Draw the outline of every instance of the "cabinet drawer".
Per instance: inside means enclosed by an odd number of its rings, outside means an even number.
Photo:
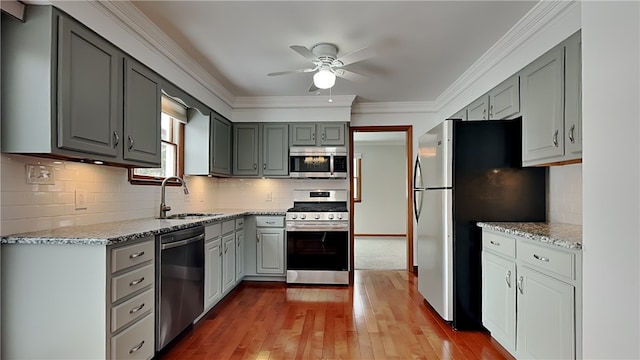
[[[205,227],[205,241],[211,240],[212,239],[221,236],[222,232],[222,224],[220,223],[214,223],[216,224],[209,225]]]
[[[515,259],[516,254],[515,249],[515,238],[500,234],[485,231],[483,234],[483,249],[507,256]]]
[[[244,218],[240,218],[235,220],[235,229],[238,230],[243,228],[244,222]]]
[[[256,216],[256,226],[259,227],[284,227],[284,217],[280,216]]]
[[[151,264],[141,268],[112,278],[111,289],[113,303],[114,302],[124,297],[153,283],[155,274],[153,264]]]
[[[526,263],[559,275],[572,279],[574,279],[574,254],[560,250],[553,249],[524,242],[518,244],[518,259]]]
[[[222,224],[222,234],[226,234],[234,231],[235,229],[235,221],[233,220],[227,220],[229,221],[224,221]]]
[[[144,242],[113,249],[111,257],[111,272],[114,273],[118,271],[153,259],[154,253],[154,240],[150,240]]]
[[[139,295],[119,305],[112,308],[111,313],[111,331],[114,332],[118,331],[121,327],[141,317],[153,309],[154,303],[154,294],[153,287]]]
[[[155,334],[154,327],[154,317],[152,312],[137,323],[111,339],[111,359],[123,360],[124,359],[149,359],[153,357],[155,348],[154,339]]]

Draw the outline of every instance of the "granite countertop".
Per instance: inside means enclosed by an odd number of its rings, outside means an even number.
[[[272,215],[285,216],[286,210],[258,210],[236,209],[217,209],[210,211],[202,211],[206,213],[215,213],[220,215],[187,220],[146,218],[127,220],[123,221],[81,226],[71,226],[41,231],[7,235],[0,238],[1,244],[27,244],[106,245],[110,245],[150,236],[156,235],[200,225],[205,225],[224,220],[246,215]]]
[[[478,226],[487,229],[527,238],[532,240],[570,249],[582,250],[582,226],[578,225],[559,223],[515,222],[478,222]]]

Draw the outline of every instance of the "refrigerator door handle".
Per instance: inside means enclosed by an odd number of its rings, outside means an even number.
[[[414,195],[413,200],[414,210],[416,222],[418,223],[421,212],[423,199],[422,195],[423,189],[414,189]],[[420,194],[420,199],[418,204],[417,200],[417,195]]]

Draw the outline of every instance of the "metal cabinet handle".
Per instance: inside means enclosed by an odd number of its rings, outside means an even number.
[[[523,294],[523,276],[520,276],[518,279],[517,284],[517,288],[520,293]]]
[[[260,243],[260,234],[257,234],[256,238],[258,243],[259,241]]]
[[[143,251],[141,251],[130,255],[129,257],[130,259],[134,259],[141,256],[145,254],[145,252]]]
[[[559,130],[556,130],[553,137],[553,143],[555,147],[558,147],[558,136]]]
[[[129,351],[129,354],[132,354],[137,351],[141,349],[143,346],[145,342],[144,339],[143,341]]]
[[[254,169],[257,169],[257,164],[254,163]]]
[[[266,221],[266,224],[270,224],[271,225],[275,224],[275,221]]]
[[[505,281],[506,279],[506,282],[509,288],[511,288],[511,271],[507,271]]]
[[[498,246],[500,246],[500,243],[492,240],[490,240],[490,244]]]
[[[145,305],[143,302],[141,305],[137,307],[130,310],[129,313],[132,314],[133,314],[141,310]]]
[[[484,110],[483,108],[483,120],[486,120],[487,119],[486,115],[487,111],[486,107]]]
[[[114,143],[113,147],[115,148],[119,145],[120,139],[120,137],[116,131],[113,132],[114,139]]]
[[[221,258],[222,254],[222,247],[219,247],[219,255]]]
[[[321,140],[325,140],[325,133],[322,133],[321,136]]]
[[[266,163],[263,163],[263,169],[266,169]]]
[[[314,140],[315,142],[316,137],[314,132],[312,135],[312,140]]]
[[[490,105],[489,116],[490,119],[494,118],[493,117],[493,105]]]
[[[568,137],[571,143],[575,143],[574,130],[575,132],[575,124],[573,124],[570,128]]]
[[[141,278],[140,278],[131,282],[130,282],[129,286],[134,286],[144,281],[146,279],[143,277]]]
[[[228,247],[226,244],[224,247],[224,253],[226,254],[228,251]]]
[[[550,260],[551,259],[542,256],[536,255],[538,254],[533,254],[533,257],[538,260],[545,262],[549,262]]]
[[[128,138],[129,142],[129,145],[128,149],[130,152],[133,148],[134,144],[134,140],[129,134]]]

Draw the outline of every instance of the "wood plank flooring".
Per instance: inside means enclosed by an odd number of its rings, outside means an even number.
[[[417,277],[405,271],[355,271],[355,286],[291,286],[281,283],[244,282],[194,326],[166,348],[157,358],[189,360],[204,359],[388,359],[514,359],[485,332],[458,332],[442,321],[434,310],[424,304],[422,297],[417,291]]]

